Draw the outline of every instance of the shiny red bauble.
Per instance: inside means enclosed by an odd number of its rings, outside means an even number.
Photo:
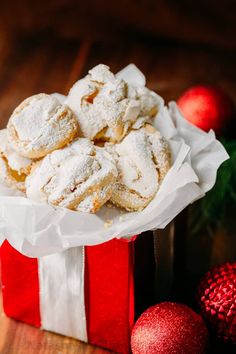
[[[163,302],[148,309],[138,319],[133,329],[131,339],[132,354],[170,354],[202,354],[206,352],[208,340],[208,332],[203,319],[190,308],[181,304],[169,302]]]
[[[231,344],[236,344],[236,262],[232,263],[226,263],[214,268],[206,274],[200,282],[198,290],[198,300],[200,304],[203,317],[204,317],[212,329],[218,336],[218,337]]]
[[[177,103],[185,118],[193,124],[207,132],[211,129],[215,130],[216,134],[221,134],[228,123],[234,112],[234,107],[231,99],[220,89],[213,86],[207,86],[199,85],[191,88],[184,92],[182,96],[178,99]]]

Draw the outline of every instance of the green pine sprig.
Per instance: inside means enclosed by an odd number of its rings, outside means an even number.
[[[197,234],[203,230],[206,229],[213,232],[215,229],[220,228],[230,229],[232,227],[232,223],[236,217],[236,141],[228,141],[224,140],[222,142],[230,157],[230,159],[224,162],[219,169],[215,186],[209,191],[205,197],[191,206],[190,211],[189,225],[192,235]]]

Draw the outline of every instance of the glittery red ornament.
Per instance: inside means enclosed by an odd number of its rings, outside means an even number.
[[[214,268],[206,274],[200,282],[198,290],[198,299],[200,304],[203,317],[206,319],[212,329],[217,333],[218,337],[232,344],[236,344],[236,262],[232,263],[227,263]]]
[[[133,329],[131,339],[132,354],[170,354],[201,354],[206,352],[208,340],[208,333],[204,322],[202,318],[187,306],[180,304],[169,302],[165,302],[151,307],[143,313],[137,321]]]
[[[186,119],[203,130],[208,131],[212,128],[218,134],[222,133],[223,130],[226,126],[230,119],[233,115],[234,109],[232,101],[221,89],[211,86],[194,86],[186,91],[178,100],[177,103]]]

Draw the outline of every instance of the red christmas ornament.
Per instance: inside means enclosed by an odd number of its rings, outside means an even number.
[[[236,262],[232,263],[227,263],[214,268],[206,274],[200,282],[198,290],[198,299],[200,304],[203,317],[206,319],[212,329],[217,333],[218,337],[232,344],[236,344]]]
[[[233,115],[234,109],[232,101],[221,89],[211,86],[194,86],[186,91],[178,100],[177,103],[186,119],[192,123],[205,131],[212,129],[218,134],[222,133],[223,130]]]
[[[137,321],[133,329],[131,339],[132,354],[142,354],[146,353],[151,354],[165,354],[169,353],[174,354],[201,354],[206,352],[208,340],[208,332],[203,319],[191,309],[185,305],[168,302],[165,302],[151,307],[143,313]]]

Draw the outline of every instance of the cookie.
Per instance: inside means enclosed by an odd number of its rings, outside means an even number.
[[[119,175],[118,180],[114,187],[110,202],[129,211],[141,211],[148,205],[155,195],[161,183],[170,167],[170,153],[167,142],[165,140],[157,130],[152,125],[145,125],[144,127],[138,130],[133,130],[125,137],[121,143],[112,145],[106,145],[107,149],[115,158]]]
[[[23,157],[17,154],[12,148],[8,141],[7,135],[7,131],[7,129],[0,130],[0,180],[4,183],[9,187],[18,189],[25,192],[25,177],[29,174],[31,169],[34,162],[33,160]]]
[[[45,202],[57,206],[65,207],[74,210],[93,213],[99,210],[102,206],[111,196],[113,187],[117,177],[117,169],[109,154],[102,148],[94,146],[88,139],[82,138],[75,141],[70,145],[60,150],[57,150],[46,156],[32,171],[26,180],[26,192],[28,197],[33,200],[39,202]]]
[[[56,149],[63,147],[73,139],[78,130],[78,124],[71,110],[65,105],[61,104],[56,97],[45,94],[37,94],[26,99],[15,109],[9,120],[7,127],[9,141],[17,153],[25,157],[32,158],[40,158]]]
[[[140,104],[140,111],[139,116],[142,117],[148,117],[152,118],[156,116],[156,115],[164,104],[163,99],[153,91],[149,90],[147,87],[139,86],[135,86],[129,85],[128,87],[128,91],[127,96],[130,98],[138,100]]]
[[[86,77],[78,81],[71,89],[65,102],[72,110],[76,116],[78,121],[82,136],[86,137],[92,140],[99,141],[119,142],[126,134],[129,129],[139,116],[141,105],[138,99],[127,96],[128,90],[127,83],[123,80],[118,78],[111,72],[107,66],[100,64],[92,69]]]

